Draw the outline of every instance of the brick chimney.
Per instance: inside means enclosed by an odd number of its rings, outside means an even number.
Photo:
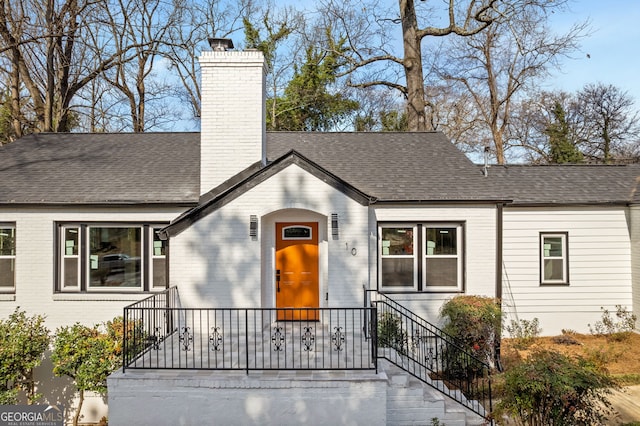
[[[266,64],[263,54],[258,51],[240,51],[232,50],[233,44],[229,39],[209,39],[212,51],[203,51],[199,59],[201,70],[201,128],[200,193],[203,194],[216,187],[257,161],[266,162],[265,84]]]

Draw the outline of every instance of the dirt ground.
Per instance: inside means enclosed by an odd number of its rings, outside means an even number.
[[[577,355],[601,362],[608,370],[610,374],[623,380],[623,384],[635,385],[640,383],[640,333],[632,333],[627,339],[617,340],[604,336],[598,336],[583,334],[568,334],[550,337],[538,337],[529,349],[521,350],[514,348],[515,341],[511,339],[502,339],[502,357],[505,368],[512,362],[517,362],[518,356],[525,356],[534,347],[540,347],[568,355]],[[637,375],[634,381],[633,375]]]
[[[612,376],[618,379],[623,388],[619,391],[615,391],[609,399],[618,413],[615,418],[610,419],[607,425],[640,425],[640,333],[632,333],[628,338],[619,340],[604,336],[599,336],[580,334],[565,334],[560,336],[536,338],[531,346],[526,349],[516,348],[517,341],[510,339],[502,339],[502,359],[505,369],[527,355],[533,348],[539,347],[572,356],[580,356],[598,361],[604,365]]]

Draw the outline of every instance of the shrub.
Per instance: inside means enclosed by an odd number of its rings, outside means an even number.
[[[399,354],[407,354],[407,334],[402,329],[400,316],[387,312],[383,314],[378,323],[378,345],[381,347],[386,347],[395,349]]]
[[[466,349],[479,359],[493,366],[496,358],[496,349],[500,336],[502,321],[500,305],[494,298],[476,296],[456,296],[445,303],[441,309],[440,314],[445,321],[444,331],[462,342]]]
[[[40,395],[35,393],[35,382],[33,378],[33,369],[41,363],[50,341],[49,331],[44,325],[44,317],[37,315],[29,317],[17,307],[7,320],[0,320],[0,404],[16,404],[19,391],[25,391],[30,404],[36,402]]]
[[[623,340],[629,337],[630,333],[634,331],[636,327],[637,316],[632,313],[627,311],[626,307],[622,307],[621,305],[616,305],[616,315],[617,321],[612,317],[610,312],[601,306],[602,314],[602,319],[596,322],[593,327],[589,323],[589,327],[591,334],[598,335],[605,335],[615,340]]]
[[[573,359],[559,353],[545,350],[535,350],[525,361],[506,372],[503,398],[497,406],[497,415],[508,414],[524,425],[555,425],[602,424],[612,412],[607,396],[611,393],[611,388],[616,388],[617,384],[601,367],[592,362],[579,357]]]
[[[122,322],[119,318],[107,323],[102,327],[98,326],[88,327],[77,323],[72,326],[57,328],[51,359],[54,366],[53,371],[56,376],[67,376],[73,379],[79,392],[79,404],[73,420],[74,425],[78,424],[86,390],[105,394],[107,390],[106,380],[109,374],[121,366],[122,356]]]
[[[534,342],[536,337],[538,337],[541,332],[541,328],[539,326],[539,321],[537,317],[532,320],[521,319],[520,321],[511,320],[510,325],[505,327],[506,330],[514,340],[514,346],[518,349],[526,349]]]

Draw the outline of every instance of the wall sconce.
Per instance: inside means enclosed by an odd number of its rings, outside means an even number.
[[[336,213],[332,213],[331,216],[331,227],[332,239],[334,240],[338,240],[339,238],[338,214]]]
[[[258,219],[256,215],[250,215],[249,230],[249,235],[253,241],[257,241],[258,229]]]

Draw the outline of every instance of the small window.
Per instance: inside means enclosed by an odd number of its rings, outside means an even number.
[[[285,240],[312,240],[312,231],[311,227],[305,226],[290,226],[288,227],[284,227],[282,231],[283,234],[282,239]]]
[[[0,224],[0,292],[14,291],[15,287],[15,271],[16,249],[16,232],[15,225],[6,225]]]
[[[166,264],[166,241],[161,239],[160,238],[157,232],[160,228],[152,229],[153,237],[151,277],[152,285],[154,289],[163,289],[167,287]]]
[[[78,289],[80,285],[80,252],[79,247],[80,229],[74,226],[72,227],[62,227],[61,232],[63,241],[61,270],[62,288],[66,290],[73,289]]]
[[[540,246],[541,284],[568,284],[568,258],[567,253],[568,235],[565,233],[542,233],[540,236]]]

